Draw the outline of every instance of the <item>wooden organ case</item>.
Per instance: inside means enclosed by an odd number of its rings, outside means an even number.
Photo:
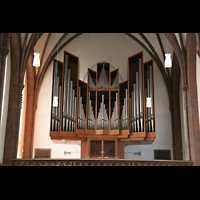
[[[54,59],[52,98],[50,133],[51,139],[58,140],[64,139],[69,140],[81,140],[81,158],[124,158],[124,141],[154,141],[156,136],[154,85],[154,64],[153,59],[143,64],[143,51],[128,58],[128,80],[119,83],[119,69],[115,69],[114,71],[110,71],[110,64],[106,62],[97,63],[96,71],[88,68],[88,78],[87,83],[78,79],[79,73],[79,58],[65,51],[63,63]],[[146,103],[146,97],[151,97],[151,106],[147,108]]]

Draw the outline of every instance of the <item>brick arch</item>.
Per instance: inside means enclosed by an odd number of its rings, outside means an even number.
[[[147,46],[142,42],[130,33],[123,33],[125,34],[131,38],[146,50],[147,52],[155,61],[161,73],[165,83],[167,90],[169,98],[170,101],[171,96],[171,92],[168,78],[166,74],[165,69],[157,54],[155,50],[148,40],[149,39],[143,39],[147,42]],[[57,53],[58,51],[58,53],[67,45],[72,41],[84,33],[77,33],[66,41],[66,42],[59,47],[57,51],[55,47],[58,45],[56,44],[54,48],[49,55],[42,69],[40,74],[38,76],[36,81],[35,98],[35,107],[37,107],[38,94],[41,86],[42,81],[47,70]],[[148,47],[154,52],[153,53],[149,50],[147,51]],[[145,35],[141,34],[139,35],[143,35],[143,36]]]

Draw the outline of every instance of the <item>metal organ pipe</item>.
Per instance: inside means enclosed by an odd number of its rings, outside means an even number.
[[[56,105],[55,106],[53,101],[52,107],[52,116],[51,127],[51,131],[59,131],[60,129],[60,117],[61,101],[61,90],[60,81],[60,77],[58,77],[58,62],[55,62],[54,71],[54,75],[53,82],[54,80],[53,89],[53,100],[54,102],[55,100],[54,98],[57,97],[58,99],[58,104]]]
[[[139,90],[140,106],[140,131],[143,132],[143,87],[142,72],[142,59],[139,59]]]
[[[104,67],[104,63],[103,66],[103,67],[98,80],[98,89],[109,89],[109,82],[107,78],[106,72]]]
[[[149,66],[149,70],[147,70],[147,76],[148,78],[146,83],[147,87],[145,90],[145,96],[151,97],[151,108],[146,108],[146,118],[144,122],[144,107],[143,87],[144,89],[142,70],[143,72],[142,64],[142,60],[140,57],[138,71],[135,72],[135,77],[134,82],[130,83],[132,85],[132,89],[128,95],[128,88],[125,89],[125,94],[124,96],[122,109],[120,113],[120,117],[118,118],[119,111],[118,110],[119,103],[118,98],[119,95],[117,91],[109,91],[112,95],[112,104],[113,108],[111,113],[109,113],[110,117],[110,129],[115,130],[119,129],[124,130],[128,130],[128,123],[130,123],[130,132],[143,132],[145,126],[147,132],[155,132],[154,121],[154,106],[153,83],[153,70],[152,66]],[[86,129],[86,111],[88,116],[87,123],[87,128],[90,129],[95,130],[95,117],[92,106],[92,103],[95,99],[91,100],[91,94],[96,96],[96,91],[88,91],[88,105],[87,110],[84,110],[83,102],[83,98],[81,95],[82,85],[79,86],[79,91],[76,97],[76,89],[74,86],[74,82],[71,77],[72,75],[71,70],[69,67],[69,59],[68,55],[65,55],[64,73],[63,80],[63,104],[61,107],[61,87],[60,82],[62,82],[58,76],[58,62],[55,62],[53,79],[54,83],[53,88],[53,97],[58,96],[58,106],[52,108],[51,131],[60,131],[58,130],[74,132],[76,131],[76,107],[78,110],[78,116],[77,129]],[[106,106],[105,97],[104,95],[108,93],[103,90],[99,111],[96,115],[97,115],[97,128],[98,130],[102,129],[107,130],[109,129],[109,118],[106,111]],[[108,78],[106,74],[105,65],[103,64],[99,78],[97,88],[96,86],[89,71],[89,78],[88,88],[93,89],[109,89],[109,82]],[[118,89],[118,76],[117,76],[111,80],[113,80],[113,82],[110,89]],[[130,110],[128,111],[128,102],[128,98],[130,98]],[[62,111],[62,128],[61,125],[60,117]],[[130,121],[128,121],[128,112],[130,113]],[[78,104],[76,105],[77,97],[78,99]],[[120,128],[119,125],[118,120],[120,120]],[[113,94],[115,94],[115,100]]]
[[[150,112],[151,108],[147,107],[146,110],[147,108],[147,115],[146,113],[147,117],[147,132],[151,132],[150,119],[150,114],[151,110]],[[150,83],[148,78],[147,80],[147,94],[149,98],[150,96]]]
[[[90,90],[88,93],[88,129],[90,129],[94,130],[95,128],[95,119],[92,109],[92,102],[90,98]]]
[[[99,116],[98,114],[97,125],[97,129],[102,130],[100,129],[108,130],[109,128],[109,122],[108,117],[106,112],[106,108],[104,102],[104,95],[102,95],[102,101],[100,105]]]
[[[127,89],[125,89],[125,94],[124,103],[122,109],[122,111],[120,121],[120,129],[123,130],[129,129],[128,128],[128,98]]]
[[[150,90],[151,104],[151,131],[154,132],[154,106],[153,101],[154,103],[153,94],[153,77],[152,70],[152,66],[150,66],[150,73],[149,71],[150,75]]]
[[[149,66],[149,70],[147,70],[147,77],[149,77],[149,79],[147,79],[147,92],[146,96],[151,98],[151,107],[147,108],[146,107],[147,112],[146,117],[146,122],[147,132],[153,132],[155,131],[154,122],[154,104],[153,87],[153,77],[152,66]]]
[[[67,82],[68,74],[68,55],[65,55],[65,59],[64,72],[64,83],[63,88],[64,86],[63,91],[63,119],[62,126],[63,124],[62,129],[63,130],[64,130],[66,125],[66,120],[67,104],[66,102],[67,98],[67,93],[68,89],[67,91],[68,81]]]
[[[58,64],[59,63],[55,62],[54,71],[54,75],[53,82],[54,80],[53,89],[53,99],[56,94],[57,77],[58,65]],[[54,129],[55,126],[55,122],[56,112],[56,108],[55,106],[54,108],[52,104],[52,116],[51,129],[53,131],[55,131],[55,127]]]
[[[62,130],[64,131],[68,131],[69,117],[69,112],[70,100],[69,95],[70,97],[69,91],[70,93],[70,85],[71,73],[71,69],[68,69],[68,71],[67,76],[68,74],[67,79],[67,90],[63,92],[67,93],[66,94],[66,115],[62,117],[65,117],[66,119],[66,124],[64,129]]]
[[[142,69],[142,60],[140,57],[139,62],[139,69],[137,73],[136,71],[136,80],[134,84],[133,82],[133,90],[129,92],[131,92],[130,107],[131,107],[130,112],[130,131],[133,132],[143,132],[144,130],[143,120],[144,120],[143,95],[143,88]]]
[[[70,93],[69,98],[69,106],[70,104],[68,111],[69,126],[68,130],[66,131],[71,131],[71,123],[72,125],[71,120],[71,112],[72,106],[71,108],[72,103],[72,99],[73,87],[73,81],[70,81],[70,90],[69,95]]]
[[[58,113],[57,117],[58,123],[57,131],[61,130],[60,129],[60,117],[61,103],[61,86],[59,86],[59,102],[58,109]]]
[[[118,129],[118,93],[116,93],[116,98],[112,114],[111,119],[111,130],[115,130]]]
[[[139,129],[139,87],[138,80],[139,80],[138,76],[138,72],[136,72],[136,112],[137,126],[136,132],[137,132],[141,131]]]
[[[62,119],[62,131],[68,131],[75,132],[76,130],[76,126],[75,128],[76,122],[76,93],[75,95],[76,90],[74,89],[73,88],[73,82],[71,79],[71,69],[69,69],[68,62],[68,55],[65,55],[64,75],[63,86],[63,103],[62,112],[63,112]],[[56,92],[59,91],[59,95],[57,94],[59,97],[59,105],[55,110],[57,118],[57,120],[55,120],[55,131],[59,131],[60,129],[60,119],[57,117],[60,117],[61,101],[61,86],[59,86],[59,76],[55,83],[55,79],[54,78],[54,83],[56,86]],[[57,75],[57,73],[56,68],[57,70],[56,64],[58,63],[55,63],[55,68],[54,77],[58,76]],[[60,87],[59,89],[57,88]]]
[[[56,108],[55,124],[55,131],[58,131],[58,118],[59,120],[58,115],[58,109],[59,107],[58,106],[54,108]],[[59,79],[61,78],[57,77],[56,90],[56,94],[54,95],[58,97],[59,95],[58,96],[59,90]]]
[[[79,87],[79,94],[78,99],[79,99],[78,103],[79,101],[78,106],[78,129],[84,129],[86,128],[85,123],[86,120],[83,106],[82,102],[81,91],[81,87]]]

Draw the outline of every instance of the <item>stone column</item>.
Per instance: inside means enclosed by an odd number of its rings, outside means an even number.
[[[18,140],[19,128],[20,114],[22,95],[22,91],[24,87],[23,82],[23,76],[21,79],[20,72],[21,54],[20,41],[20,37],[19,33],[11,33],[10,35],[10,39],[11,67],[10,88],[10,90],[6,92],[9,92],[9,100],[7,118],[6,130],[4,146],[3,163],[3,165],[12,165],[12,159],[16,159],[17,155]]]
[[[9,52],[9,40],[8,42],[9,36],[11,34],[0,33],[0,120],[1,120],[2,104],[3,93],[4,81],[5,70],[6,58]]]

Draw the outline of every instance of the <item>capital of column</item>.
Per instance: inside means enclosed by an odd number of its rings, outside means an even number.
[[[200,59],[200,48],[198,49],[197,50],[197,54]]]
[[[184,85],[183,87],[182,85],[182,90],[185,91],[189,90],[188,89],[188,85]]]
[[[7,56],[9,52],[9,48],[7,47],[1,46],[0,44],[0,54],[3,54]]]

